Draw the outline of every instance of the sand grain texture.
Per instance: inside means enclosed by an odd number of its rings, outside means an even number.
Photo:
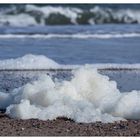
[[[140,120],[131,120],[124,122],[120,122],[104,124],[100,122],[94,123],[88,123],[90,124],[82,123],[75,123],[74,121],[64,118],[59,118],[55,120],[51,121],[44,121],[33,119],[28,120],[24,120],[12,119],[7,116],[3,113],[0,113],[0,136],[140,136]]]

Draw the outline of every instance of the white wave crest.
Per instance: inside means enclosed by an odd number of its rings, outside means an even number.
[[[94,8],[85,9],[73,7],[65,6],[47,6],[25,5],[24,10],[22,9],[18,11],[16,7],[12,9],[10,9],[11,13],[7,13],[7,10],[3,11],[0,11],[0,25],[20,26],[29,26],[33,25],[34,26],[38,25],[55,24],[55,25],[58,24],[59,23],[54,23],[56,22],[57,15],[59,19],[60,18],[60,14],[62,18],[62,15],[64,19],[66,18],[68,19],[68,23],[67,24],[75,24],[73,25],[82,24],[95,24],[114,23],[127,23],[127,24],[131,23],[135,23],[139,24],[140,22],[140,10],[138,9],[118,9],[116,10],[112,8],[105,8],[98,6],[92,7]],[[63,20],[61,21],[60,19],[59,24],[63,25],[66,24]],[[51,15],[55,16],[51,19],[51,22],[45,22],[50,20],[49,18]]]
[[[13,15],[0,15],[0,25],[4,25],[17,26],[28,26],[35,25],[33,26],[37,25],[37,23],[33,17],[27,14],[21,13],[23,14]]]
[[[37,39],[35,38],[42,39],[51,39],[56,38],[65,39],[69,38],[78,39],[91,39],[89,38],[93,39],[91,38],[95,39],[93,38],[98,39],[103,39],[118,38],[127,38],[140,37],[140,33],[123,33],[107,34],[88,34],[78,33],[76,34],[35,34],[31,35],[27,34],[2,34],[1,33],[0,38],[4,39],[13,38],[17,38],[21,39],[28,38]]]
[[[98,19],[100,16],[100,20],[99,18],[98,23],[104,23],[104,20],[111,20],[111,18],[115,21],[119,23],[119,22],[130,23],[135,22],[135,21],[139,23],[140,23],[140,11],[138,10],[126,9],[122,9],[114,10],[109,8],[105,9],[102,8],[98,6],[95,7],[91,9],[90,8],[90,12],[95,13],[93,14],[97,14]],[[96,23],[96,18],[91,18],[90,21],[91,25],[92,24]]]
[[[82,13],[82,10],[78,8],[63,7],[60,6],[56,7],[48,6],[42,7],[38,7],[34,5],[26,5],[26,11],[39,11],[43,13],[44,15],[44,17],[49,17],[50,14],[60,14],[65,16],[66,17],[70,18],[72,23],[75,24],[77,24],[76,19],[77,18],[79,13]]]

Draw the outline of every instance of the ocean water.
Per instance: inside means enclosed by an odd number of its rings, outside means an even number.
[[[139,63],[140,58],[139,51],[140,27],[139,29],[140,13],[139,4],[134,4],[130,5],[125,4],[119,5],[112,4],[108,5],[93,5],[95,4],[87,5],[46,5],[2,5],[1,3],[0,8],[0,60],[6,59],[15,58],[21,57],[27,54],[43,55],[48,57],[52,59],[58,63],[65,64],[80,64],[111,63],[126,63],[130,64]],[[71,22],[66,23],[64,18],[68,18]],[[60,23],[56,22],[57,19]]]
[[[105,123],[129,119],[140,119],[140,83],[139,85],[140,69],[140,5],[96,5],[71,5],[42,5],[28,5],[22,4],[24,5],[0,5],[0,89],[0,108],[6,109],[6,113],[13,118],[27,119],[34,118],[44,120],[51,120],[60,117],[65,117],[70,118],[77,122],[82,122],[86,123],[100,121]]]
[[[110,24],[108,25],[104,24],[102,25],[84,25],[86,26],[80,25],[54,26],[20,27],[0,27],[0,59],[7,59],[21,57],[27,54],[43,55],[48,57],[54,60],[59,63],[64,64],[82,64],[105,63],[126,63],[130,64],[135,63],[139,63],[140,58],[139,51],[140,35],[140,31],[139,24],[133,25],[118,25]]]

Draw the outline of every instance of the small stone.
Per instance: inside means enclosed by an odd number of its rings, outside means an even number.
[[[139,123],[135,120],[132,122],[135,124]]]
[[[125,125],[121,124],[119,125],[120,129],[125,129],[127,127]]]
[[[117,127],[115,126],[112,128],[117,129]]]
[[[26,129],[22,127],[21,129],[22,131]]]
[[[68,129],[65,131],[69,132],[71,130]]]
[[[31,125],[34,127],[37,125],[34,123]]]

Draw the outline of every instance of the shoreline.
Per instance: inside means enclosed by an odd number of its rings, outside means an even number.
[[[103,123],[99,122],[91,123],[77,123],[72,120],[65,118],[58,118],[55,120],[49,120],[45,121],[34,119],[25,120],[15,119],[10,118],[2,112],[0,114],[0,136],[140,136],[140,120],[133,120],[123,121],[111,123]]]

